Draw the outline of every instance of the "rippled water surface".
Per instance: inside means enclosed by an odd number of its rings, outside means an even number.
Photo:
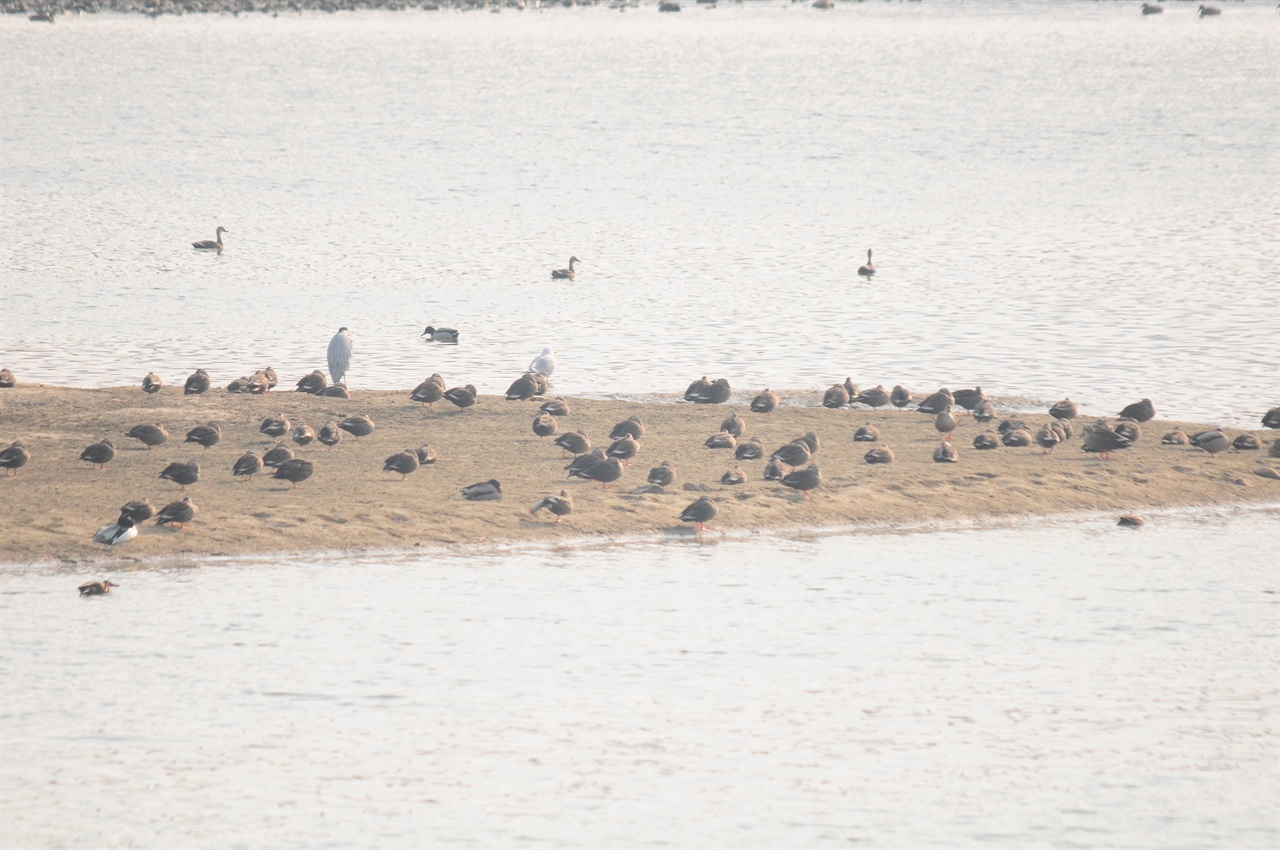
[[[132,846],[304,847],[389,846],[691,846],[1274,847],[1277,839],[1279,537],[1274,510],[1240,514],[1154,515],[1140,532],[1117,529],[1111,519],[929,533],[773,538],[426,556],[199,564],[99,571],[123,586],[107,598],[76,598],[82,571],[8,567],[0,573],[0,713],[4,729],[1,841],[5,847]]]
[[[824,386],[845,377],[923,389],[979,383],[994,395],[1074,399],[1102,414],[1145,394],[1170,415],[1243,426],[1277,402],[1280,149],[1280,22],[1272,3],[1232,3],[1219,19],[1199,19],[1189,3],[1146,18],[1131,3],[842,4],[826,15],[799,3],[689,5],[682,14],[583,8],[489,14],[427,13],[214,17],[85,16],[38,27],[15,15],[0,21],[4,303],[0,359],[27,380],[79,385],[134,383],[151,368],[172,382],[204,366],[222,383],[270,363],[292,378],[323,364],[324,344],[340,324],[357,335],[353,387],[410,387],[432,371],[497,392],[547,343],[561,352],[561,393],[674,392],[702,373],[728,376],[737,388]],[[464,344],[449,351],[417,341],[424,324],[459,326]],[[231,230],[222,258],[189,249],[221,223]],[[584,259],[577,282],[552,285],[547,274],[574,254]],[[880,273],[870,285],[854,274],[870,247]]]

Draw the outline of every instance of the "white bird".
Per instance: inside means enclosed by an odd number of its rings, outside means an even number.
[[[549,377],[555,370],[557,366],[557,361],[555,351],[549,347],[544,347],[540,355],[534,358],[529,365],[529,371],[541,374]]]
[[[134,521],[126,517],[122,517],[117,521],[101,527],[93,537],[91,541],[108,545],[119,545],[135,538],[138,534],[138,530]]]
[[[346,326],[340,328],[330,342],[327,351],[328,368],[333,384],[343,382],[350,365],[353,346],[353,339]]]

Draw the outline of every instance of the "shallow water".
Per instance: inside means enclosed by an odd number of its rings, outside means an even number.
[[[1232,3],[1219,19],[1198,19],[1188,3],[1147,19],[1126,3],[844,4],[824,15],[803,4],[755,3],[689,8],[679,15],[583,8],[491,14],[424,13],[159,18],[99,14],[38,27],[14,15],[0,20],[3,221],[0,359],[26,380],[89,386],[133,383],[153,369],[172,383],[203,366],[221,383],[270,363],[292,380],[322,364],[326,341],[343,324],[357,337],[352,387],[410,387],[432,371],[499,392],[546,343],[560,350],[560,393],[671,393],[701,374],[725,375],[739,388],[825,386],[844,377],[926,389],[979,383],[993,396],[1072,397],[1097,414],[1149,395],[1166,416],[1249,427],[1279,399],[1280,319],[1276,297],[1280,183],[1280,24],[1271,3]],[[459,326],[464,343],[453,349],[418,341],[424,324]],[[189,249],[221,223],[231,230],[222,258]],[[584,259],[577,282],[553,285],[547,275],[573,253]],[[870,285],[853,273],[871,247],[880,273]]]
[[[587,548],[479,551],[447,556],[328,558],[98,570],[123,585],[108,598],[78,599],[74,588],[90,574],[51,567],[0,570],[0,716],[5,732],[0,843],[15,847],[118,846],[317,847],[368,846],[696,846],[1273,847],[1277,830],[1277,593],[1280,589],[1280,514],[1271,511],[1159,513],[1139,532],[1117,529],[1110,518],[928,533],[782,537]]]

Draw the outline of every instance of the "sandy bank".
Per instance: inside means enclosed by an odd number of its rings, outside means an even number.
[[[571,414],[559,420],[559,432],[581,430],[600,448],[616,422],[637,414],[647,427],[638,456],[611,490],[577,479],[566,481],[561,450],[530,430],[539,402],[511,402],[488,396],[466,411],[439,402],[432,410],[410,402],[407,392],[362,392],[349,401],[276,390],[262,399],[218,392],[185,397],[175,388],[150,397],[134,387],[93,390],[23,386],[0,392],[0,447],[21,439],[33,458],[15,477],[0,477],[0,561],[11,563],[100,560],[282,552],[383,550],[496,541],[659,536],[692,533],[677,517],[699,493],[684,487],[704,487],[720,506],[714,529],[781,529],[1097,511],[1129,512],[1154,507],[1274,502],[1280,497],[1280,481],[1253,474],[1260,466],[1280,467],[1265,451],[1273,434],[1259,433],[1265,450],[1209,456],[1194,448],[1161,446],[1158,437],[1178,423],[1149,421],[1138,444],[1105,462],[1082,452],[1079,432],[1050,456],[1035,448],[973,450],[972,438],[986,428],[963,415],[953,440],[961,455],[958,464],[934,464],[932,454],[939,441],[930,417],[913,412],[821,408],[821,391],[792,393],[807,402],[756,415],[739,405],[648,404],[570,399]],[[297,488],[261,475],[248,482],[232,478],[231,466],[246,449],[261,451],[277,443],[257,431],[263,417],[279,413],[319,429],[325,422],[363,413],[376,420],[376,432],[359,441],[348,435],[330,452],[317,443],[294,451],[315,464],[314,476]],[[761,476],[766,460],[735,461],[731,450],[708,450],[703,443],[733,411],[747,420],[744,437],[759,436],[767,452],[811,430],[822,442],[815,458],[825,483],[807,498]],[[200,513],[184,532],[146,524],[137,539],[116,548],[93,544],[89,537],[128,501],[149,498],[157,508],[190,494]],[[381,469],[389,454],[425,443],[435,448],[440,460],[405,479]],[[868,465],[863,458],[871,444],[853,442],[854,430],[871,421],[897,456],[891,465]],[[185,493],[157,476],[171,461],[199,461],[201,479]],[[558,527],[549,513],[528,514],[534,502],[565,489],[572,493],[575,510]],[[635,494],[651,468],[665,459],[676,465],[677,478],[666,494]],[[502,481],[503,501],[466,503],[458,493],[464,485],[492,478]],[[104,437],[115,440],[116,457],[100,472],[77,458],[86,446]],[[149,451],[124,433],[143,423],[163,423],[171,434],[168,442]],[[208,450],[182,442],[189,429],[210,421],[221,423],[222,440]],[[746,484],[721,485],[722,474],[738,465],[746,474]],[[1023,414],[1033,428],[1049,417]],[[1181,422],[1189,434],[1204,427]]]

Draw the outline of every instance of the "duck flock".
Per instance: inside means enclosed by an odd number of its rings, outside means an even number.
[[[990,427],[972,439],[973,450],[987,451],[1005,447],[1039,447],[1046,455],[1069,444],[1077,435],[1078,406],[1068,397],[1050,406],[1047,420],[1035,427],[1016,414],[1001,419],[981,387],[952,390],[942,388],[920,399],[903,386],[859,388],[848,378],[821,393],[822,407],[876,410],[890,406],[929,415],[940,439],[931,456],[936,463],[957,463],[961,455],[953,440],[958,412]],[[594,447],[583,430],[561,431],[560,420],[571,413],[568,399],[546,398],[557,363],[555,352],[546,347],[510,385],[504,396],[507,401],[542,400],[530,426],[533,433],[559,447],[568,477],[593,482],[606,489],[619,482],[639,452],[647,427],[635,414],[617,423],[608,434],[608,445]],[[263,473],[290,483],[294,490],[313,476],[317,462],[294,454],[316,443],[330,451],[348,435],[357,440],[373,435],[377,426],[371,415],[355,415],[327,421],[318,429],[280,414],[262,417],[257,431],[277,444],[263,452],[247,451],[221,474],[248,481]],[[813,460],[820,448],[818,437],[811,431],[769,451],[758,438],[743,438],[746,421],[734,410],[702,444],[706,449],[732,451],[735,462],[765,460],[762,477],[799,493],[802,499],[824,484],[820,468]],[[157,510],[147,498],[122,505],[117,519],[99,528],[92,541],[117,546],[135,538],[142,522],[183,529],[197,516],[198,507],[187,494]],[[1145,398],[1124,407],[1113,423],[1101,418],[1079,429],[1079,449],[1105,460],[1142,439],[1142,426],[1157,415],[1152,401]],[[295,392],[351,399],[344,380],[351,356],[351,332],[342,327],[329,346],[330,380],[318,369],[296,380]],[[1213,456],[1229,450],[1250,451],[1263,447],[1255,435],[1246,431],[1233,437],[1219,427],[1190,435],[1178,427],[1161,436],[1160,444],[1193,446]],[[410,391],[405,403],[430,406],[443,401],[465,411],[481,399],[474,384],[450,387],[437,372]],[[387,456],[381,470],[405,478],[438,461],[435,449],[425,444]],[[687,386],[682,400],[695,405],[725,404],[734,397],[728,379],[702,377]],[[871,444],[863,458],[867,464],[893,464],[896,455],[870,420],[854,432],[853,441]],[[276,390],[279,376],[269,366],[229,382],[224,391],[261,396]],[[170,462],[156,476],[186,489],[199,483],[203,471],[198,460]],[[719,512],[715,501],[705,494],[682,510],[678,519],[703,531]],[[557,524],[573,512],[573,497],[566,488],[535,502],[529,513],[547,512]],[[139,423],[123,434],[148,450],[169,442],[170,431],[161,423]],[[84,448],[78,459],[102,470],[115,459],[115,441],[107,437]],[[207,450],[222,440],[222,425],[209,421],[187,429],[183,440]],[[458,495],[468,501],[497,501],[503,498],[501,481],[492,478],[463,487]],[[664,493],[678,474],[669,460],[653,467],[638,492]],[[0,451],[0,467],[14,477],[33,457],[18,440]],[[748,415],[768,415],[780,405],[779,396],[766,387],[744,407]],[[214,388],[208,371],[198,369],[183,382],[183,395],[202,395]],[[426,327],[423,337],[456,344],[457,330]],[[158,375],[149,372],[140,383],[143,393],[156,394],[166,386]],[[723,474],[720,484],[737,485],[749,480],[740,465]],[[1262,416],[1263,427],[1280,430],[1280,406]],[[0,389],[17,384],[10,369],[0,369]],[[1280,439],[1268,448],[1269,456],[1280,458]]]

